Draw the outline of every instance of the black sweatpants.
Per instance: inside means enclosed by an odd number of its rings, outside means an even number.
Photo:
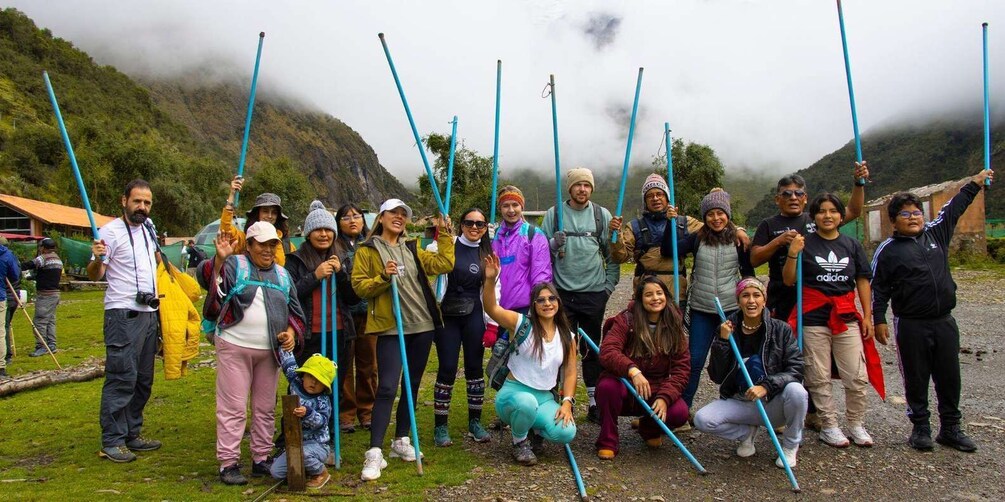
[[[405,391],[405,386],[398,335],[380,335],[377,340],[376,353],[378,376],[378,386],[372,416],[370,447],[382,448],[386,431],[389,425],[392,406],[399,388]],[[413,403],[417,400],[418,389],[426,366],[433,339],[434,331],[427,331],[404,336]],[[397,407],[395,437],[409,436],[410,424],[407,399],[403,393]]]
[[[570,323],[574,336],[578,334],[577,328],[582,328],[585,333],[599,347],[601,343],[602,327],[608,296],[606,291],[592,292],[575,292],[558,290],[566,316]],[[578,347],[582,356],[583,378],[586,387],[595,387],[602,369],[599,363],[599,356],[584,343]]]
[[[959,360],[960,343],[958,326],[951,314],[936,319],[916,319],[894,318],[895,335],[908,408],[908,416],[912,423],[918,425],[929,425],[928,392],[929,378],[934,382],[939,414],[942,427],[960,424],[962,416],[959,407],[961,391],[961,376]]]

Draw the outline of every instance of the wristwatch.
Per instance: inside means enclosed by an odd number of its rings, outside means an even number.
[[[576,401],[575,397],[571,396],[564,396],[562,399],[563,402],[567,401],[571,403],[573,407],[574,406],[576,405]]]

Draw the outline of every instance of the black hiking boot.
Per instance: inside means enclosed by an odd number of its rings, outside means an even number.
[[[220,476],[221,482],[227,485],[245,485],[249,481],[241,474],[239,466],[237,464],[227,467],[220,471]]]
[[[958,424],[953,425],[943,426],[935,440],[940,444],[956,449],[963,452],[974,452],[978,449],[974,441],[967,436],[962,430]]]
[[[593,405],[588,408],[587,420],[595,424],[600,424],[599,410],[597,406]]]
[[[532,450],[532,446],[528,437],[523,440],[513,444],[513,457],[516,462],[520,464],[529,466],[537,464],[537,459]]]
[[[913,448],[920,451],[933,451],[934,445],[931,435],[931,429],[929,425],[925,424],[923,425],[915,424],[907,443]]]

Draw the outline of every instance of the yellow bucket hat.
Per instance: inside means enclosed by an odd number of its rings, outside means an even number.
[[[331,388],[335,377],[336,365],[330,360],[319,354],[315,353],[311,357],[307,359],[301,367],[296,370],[297,373],[305,373],[309,374],[315,378],[326,387],[327,391],[331,393]]]

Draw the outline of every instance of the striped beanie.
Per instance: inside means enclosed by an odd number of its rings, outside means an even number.
[[[507,201],[514,201],[518,202],[521,208],[525,207],[525,200],[521,190],[513,185],[507,185],[502,188],[498,197],[498,204],[500,206]]]
[[[664,178],[654,173],[647,177],[642,187],[642,194],[644,198],[648,191],[655,188],[663,191],[665,195],[669,198],[669,187]]]

